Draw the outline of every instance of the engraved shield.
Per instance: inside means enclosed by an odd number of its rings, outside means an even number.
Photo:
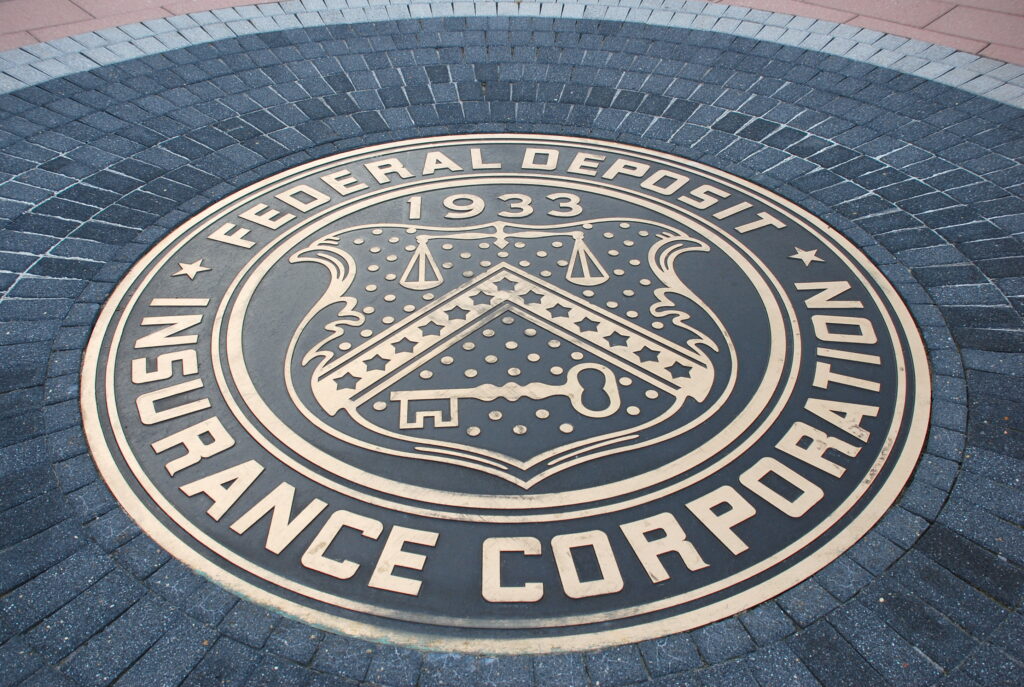
[[[91,451],[112,492],[144,530],[187,566],[251,599],[327,629],[430,650],[511,653],[593,649],[656,638],[731,616],[799,584],[857,542],[894,502],[913,470],[927,436],[930,391],[927,357],[912,317],[882,273],[842,234],[791,202],[747,181],[691,160],[608,141],[522,134],[480,134],[388,142],[303,163],[241,189],[188,219],[136,262],[103,306],[83,361],[82,410]]]
[[[388,454],[452,464],[494,475],[526,489],[563,470],[685,433],[709,406],[724,401],[736,372],[735,350],[724,326],[685,278],[687,268],[709,251],[709,245],[678,227],[625,216],[536,225],[498,222],[460,228],[405,224],[371,224],[332,230],[290,255],[291,263],[313,263],[323,270],[324,285],[291,342],[286,369],[292,388],[308,387],[316,401],[315,413],[341,436]]]

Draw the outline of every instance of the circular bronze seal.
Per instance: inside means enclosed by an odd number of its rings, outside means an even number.
[[[241,595],[316,625],[364,637],[439,649],[493,652],[576,650],[642,640],[711,623],[777,595],[834,560],[882,516],[911,475],[927,430],[929,391],[924,347],[905,306],[878,270],[845,238],[806,211],[756,185],[692,161],[640,148],[581,138],[527,135],[478,135],[421,139],[369,147],[311,162],[247,187],[208,208],[171,233],[134,266],[106,304],[87,348],[81,399],[90,448],[115,496],[150,536],[188,565]]]

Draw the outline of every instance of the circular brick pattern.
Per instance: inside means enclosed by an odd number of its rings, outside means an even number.
[[[1021,110],[944,86],[845,58],[723,34],[644,25],[522,18],[454,18],[298,29],[212,42],[67,76],[0,97],[0,270],[3,367],[0,440],[0,684],[170,684],[405,685],[850,684],[1013,683],[1019,673],[1024,567],[1020,499],[1024,357],[1024,273]],[[935,396],[927,453],[897,506],[859,544],[811,579],[751,611],[689,633],[585,654],[497,657],[429,653],[354,640],[310,628],[239,599],[189,572],[138,531],[99,480],[82,438],[77,396],[80,355],[99,305],[131,263],[177,223],[232,190],[302,162],[376,142],[436,134],[507,131],[578,135],[633,143],[702,161],[770,188],[820,216],[858,244],[883,270],[909,304],[928,344]]]

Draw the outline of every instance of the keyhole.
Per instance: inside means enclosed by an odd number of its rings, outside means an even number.
[[[581,396],[582,405],[588,409],[599,410],[611,406],[612,400],[604,390],[605,376],[601,371],[593,368],[589,368],[580,371],[579,378],[579,383],[583,388],[583,392]]]
[[[591,363],[584,363],[571,368],[568,373],[566,384],[562,387],[571,398],[573,407],[583,415],[594,418],[607,417],[616,412],[621,405],[614,373],[605,366]],[[596,401],[602,401],[599,405]]]

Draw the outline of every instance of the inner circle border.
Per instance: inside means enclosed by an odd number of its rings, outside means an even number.
[[[901,373],[913,373],[914,405],[907,426],[906,439],[887,479],[859,514],[824,546],[789,568],[739,594],[694,611],[635,626],[568,637],[488,640],[436,636],[380,627],[327,614],[275,596],[211,562],[163,524],[139,499],[119,468],[104,438],[96,394],[104,338],[133,282],[145,272],[151,260],[206,217],[245,197],[248,187],[213,204],[153,246],[120,280],[100,313],[85,350],[81,380],[81,408],[87,442],[103,478],[124,508],[154,540],[183,562],[233,592],[314,625],[378,641],[397,641],[429,649],[504,654],[528,652],[579,651],[635,642],[698,627],[722,619],[774,597],[806,579],[839,556],[876,524],[894,502],[907,482],[922,451],[928,428],[931,400],[926,350],[909,310],[887,279],[853,243],[823,222],[777,194],[715,168],[692,161],[686,162],[708,174],[731,181],[795,213],[828,241],[834,242],[870,277],[901,325],[908,349],[903,361],[912,363],[912,370],[901,364]],[[610,145],[632,152],[673,160],[678,157],[650,149],[611,142],[564,136],[542,136],[546,140]],[[530,135],[512,134],[478,134],[446,137],[453,140],[520,139]],[[371,146],[376,152],[438,138],[432,137]],[[264,182],[280,179],[323,163],[320,159],[281,173]],[[365,148],[331,157],[347,157]]]
[[[783,341],[774,352],[787,358],[778,378],[768,382],[762,381],[746,406],[757,406],[757,397],[766,397],[746,425],[734,429],[727,437],[717,436],[691,451],[672,460],[670,464],[680,464],[677,473],[665,476],[662,469],[596,487],[558,492],[538,496],[492,497],[468,497],[457,492],[449,492],[462,499],[441,503],[432,492],[437,491],[394,482],[394,486],[406,488],[401,499],[425,503],[423,507],[392,506],[404,511],[445,519],[522,523],[586,517],[638,505],[679,490],[708,475],[712,468],[702,468],[697,475],[668,486],[658,486],[696,468],[709,458],[717,458],[714,465],[720,467],[736,457],[757,436],[746,438],[752,425],[764,427],[776,419],[791,394],[800,360],[797,331],[792,304],[773,275],[745,245],[724,233],[719,239],[756,266],[763,299],[770,295],[776,299],[777,314],[769,313],[769,320]],[[294,459],[282,457],[282,451],[267,437],[269,420],[280,422],[263,400],[246,372],[241,347],[241,323],[252,292],[237,296],[235,292],[244,292],[253,279],[252,275],[272,260],[268,255],[292,250],[294,241],[308,239],[305,233],[318,231],[321,224],[333,221],[346,210],[332,208],[297,230],[299,234],[277,236],[239,272],[238,276],[227,289],[214,326],[214,367],[225,398],[236,419],[244,425],[254,424],[242,411],[242,405],[262,423],[257,442],[295,469],[299,469]],[[322,452],[299,437],[284,439],[278,436],[276,440],[328,472],[335,472],[312,457]],[[552,179],[551,184],[564,183],[566,188],[612,191],[613,185],[586,181],[574,182],[556,175],[535,175],[538,179]],[[411,192],[405,187],[367,195],[351,202],[357,212],[380,196],[398,196]],[[710,224],[686,212],[665,208],[656,210],[689,227],[688,222]],[[501,175],[467,175],[470,181],[494,183],[501,180]],[[610,486],[629,485],[628,490],[608,499],[602,495]],[[541,514],[491,515],[485,511],[505,512],[543,509]],[[621,501],[621,495],[659,487],[642,499],[634,497]],[[423,510],[439,506],[465,509],[476,508],[478,512],[461,514],[456,511]],[[331,488],[330,480],[302,470],[305,476]],[[349,481],[385,494],[391,493],[379,486],[365,485],[348,476]],[[637,195],[633,202],[654,201],[623,189],[622,197]],[[227,355],[220,354],[218,338],[226,339]],[[442,183],[428,182],[419,185],[412,183],[405,185],[414,189]],[[233,383],[232,392],[223,390],[229,375]],[[700,229],[701,234],[715,232],[717,228],[710,226]],[[533,175],[515,173],[508,177],[525,178]],[[715,441],[722,442],[715,449],[706,448]],[[738,418],[727,427],[744,422]],[[285,427],[277,431],[293,434]],[[598,495],[588,499],[584,493]],[[570,506],[582,510],[566,511]],[[700,418],[712,413],[706,410]],[[613,148],[607,142],[603,148]]]

